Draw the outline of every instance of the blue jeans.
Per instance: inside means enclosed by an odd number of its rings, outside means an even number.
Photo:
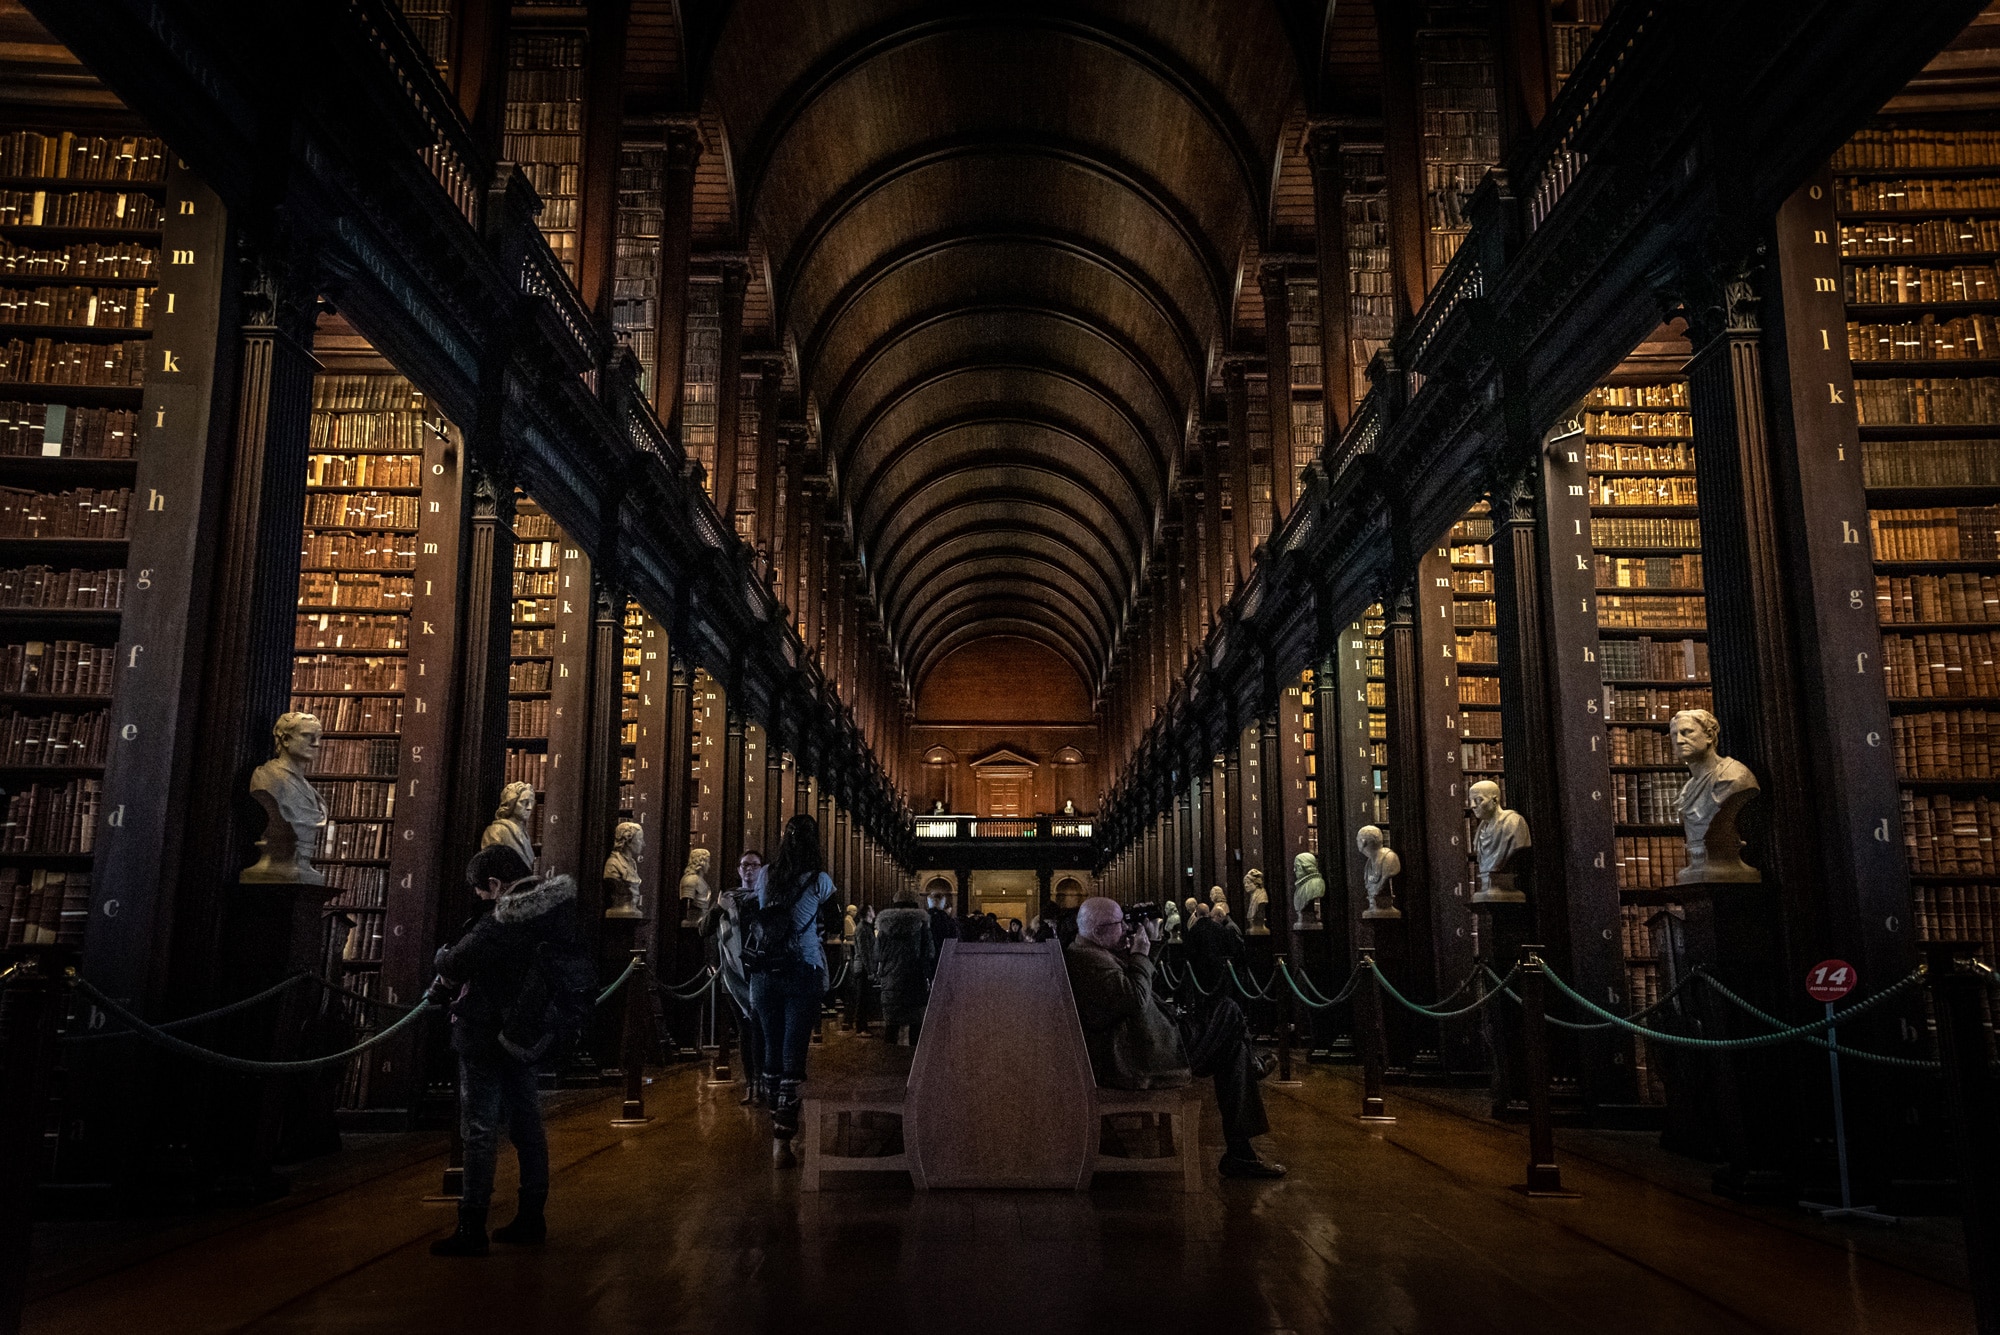
[[[819,1015],[824,990],[823,976],[818,969],[806,967],[775,973],[755,973],[750,976],[751,1001],[762,1032],[762,1056],[765,1079],[779,1082],[779,1105],[792,1105],[792,1121],[796,1119],[796,1089],[804,1079],[812,1029]],[[780,1113],[780,1128],[791,1125]]]
[[[547,1194],[549,1183],[549,1160],[535,1068],[505,1055],[475,1058],[460,1054],[461,1131],[464,1155],[461,1207],[482,1210],[490,1206],[498,1153],[498,1137],[503,1118],[518,1157],[521,1192]]]

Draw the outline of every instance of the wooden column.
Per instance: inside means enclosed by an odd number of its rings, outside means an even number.
[[[1315,236],[1321,329],[1323,394],[1325,405],[1325,438],[1330,442],[1346,429],[1356,397],[1349,348],[1351,282],[1345,224],[1345,182],[1341,126],[1319,121],[1308,128],[1304,149],[1312,172],[1315,213]]]
[[[698,122],[689,119],[667,121],[663,126],[665,153],[662,186],[663,207],[656,322],[656,364],[652,369],[652,399],[657,416],[671,439],[680,439],[678,415],[684,390],[689,257],[691,248],[693,195],[696,165],[703,146]]]
[[[1225,845],[1218,883],[1234,900],[1236,887],[1246,866],[1246,813],[1241,762],[1242,730],[1236,726],[1232,717],[1224,759]],[[1200,897],[1207,899],[1205,890]]]
[[[1417,7],[1409,4],[1385,4],[1375,10],[1381,59],[1386,182],[1389,212],[1391,267],[1400,318],[1412,317],[1423,303],[1428,289],[1426,262],[1422,143],[1422,108],[1419,101],[1416,43]]]
[[[1274,682],[1267,684],[1267,701],[1259,725],[1261,859],[1268,898],[1267,918],[1275,949],[1285,952],[1291,948],[1291,915],[1288,911],[1291,857],[1286,825],[1285,774],[1281,754],[1280,696]],[[1242,911],[1246,925],[1249,915],[1247,896]]]
[[[512,9],[512,0],[457,0],[454,57],[452,64],[454,92],[478,144],[492,161],[504,160],[503,143],[508,36]]]
[[[663,938],[671,933],[668,925],[678,913],[675,891],[691,850],[692,830],[691,814],[695,799],[692,765],[694,672],[680,644],[685,643],[684,635],[669,643],[668,692],[662,844],[661,918]]]
[[[785,792],[784,751],[779,743],[779,734],[774,725],[766,727],[765,783],[764,787],[763,836],[765,859],[767,863],[774,857],[781,837],[784,821],[784,798]]]
[[[1235,583],[1238,588],[1248,580],[1253,563],[1254,533],[1251,475],[1251,446],[1249,437],[1247,372],[1249,359],[1237,357],[1226,362],[1223,372],[1228,406],[1228,461],[1226,467],[1229,478]]]
[[[1203,643],[1202,596],[1198,518],[1200,506],[1198,481],[1184,477],[1179,485],[1181,539],[1179,549],[1181,559],[1178,572],[1182,626],[1182,655],[1176,670],[1184,676],[1195,659],[1200,655]]]
[[[585,826],[590,823],[586,801],[591,751],[591,686],[595,572],[592,560],[558,528],[557,598],[548,723],[546,786],[541,798],[540,870],[552,870],[581,878],[584,868]]]
[[[670,662],[665,628],[649,613],[642,621],[638,709],[638,738],[635,750],[636,779],[632,815],[645,831],[644,851],[638,862],[647,921],[640,929],[640,944],[653,953],[650,958],[658,960],[660,924],[671,925],[676,888],[683,864],[674,861],[677,850],[670,847],[672,804],[669,797],[672,752],[670,746],[672,696]]]
[[[265,822],[247,792],[252,770],[273,756],[272,724],[289,707],[314,365],[310,346],[317,315],[317,287],[301,256],[262,253],[239,247],[242,287],[235,387],[222,521],[215,535],[215,573],[206,613],[208,637],[202,681],[199,733],[188,785],[190,796],[174,937],[178,1002],[191,1005],[235,996],[219,969],[229,925],[226,904],[240,871],[258,860],[254,844]]]
[[[1280,261],[1262,264],[1259,275],[1265,310],[1267,407],[1272,497],[1271,533],[1277,534],[1289,513],[1296,492],[1297,478],[1292,440],[1289,265]]]
[[[511,598],[515,540],[513,532],[514,489],[510,481],[478,468],[473,475],[470,534],[460,587],[460,627],[465,675],[460,683],[447,841],[453,857],[462,861],[478,850],[480,834],[491,820],[504,782],[511,636]],[[447,932],[472,911],[473,896],[451,878],[446,881],[438,921]]]
[[[778,417],[778,399],[784,372],[784,361],[780,354],[765,354],[749,360],[759,379],[756,397],[758,422],[757,437],[755,514],[753,545],[760,555],[760,568],[766,579],[775,583],[775,559],[778,543],[777,521],[780,462],[783,448]]]
[[[1507,804],[1527,818],[1534,847],[1529,889],[1537,939],[1550,966],[1601,1006],[1628,1010],[1604,721],[1587,466],[1580,435],[1529,454],[1525,473],[1492,495],[1497,634],[1500,661]],[[1558,1074],[1581,1077],[1585,1098],[1596,1105],[1630,1103],[1637,1095],[1628,1044],[1610,1034],[1565,1032],[1551,1035],[1552,1060]]]
[[[1338,815],[1324,833],[1329,842],[1329,856],[1321,862],[1330,900],[1340,901],[1321,915],[1329,933],[1345,930],[1348,954],[1334,954],[1336,965],[1351,966],[1357,957],[1354,952],[1364,938],[1360,914],[1366,906],[1362,859],[1355,845],[1355,833],[1365,824],[1381,825],[1391,847],[1399,847],[1401,831],[1393,808],[1386,822],[1377,821],[1373,755],[1377,742],[1372,736],[1368,698],[1370,670],[1365,625],[1359,618],[1341,629],[1335,666],[1334,724],[1326,734],[1335,741],[1336,767],[1321,782],[1335,785],[1331,795]],[[1414,882],[1406,859],[1398,897],[1405,896]]]
[[[796,632],[803,638],[802,571],[805,565],[803,547],[808,530],[805,521],[806,493],[803,476],[806,447],[806,428],[803,422],[786,422],[780,427],[783,446],[785,506],[778,566],[780,574],[777,596]]]
[[[591,631],[589,715],[586,731],[585,770],[580,777],[583,795],[578,861],[574,872],[579,890],[578,904],[594,927],[603,921],[602,869],[610,851],[619,814],[623,687],[624,595],[600,579],[595,594]]]
[[[727,258],[721,262],[719,355],[716,387],[717,403],[716,475],[712,480],[711,494],[726,531],[734,533],[739,468],[743,308],[749,277],[748,264],[737,258]]]
[[[1231,557],[1224,543],[1223,498],[1222,475],[1224,468],[1222,447],[1219,440],[1225,429],[1219,425],[1206,424],[1197,428],[1202,471],[1203,537],[1204,574],[1207,613],[1203,634],[1219,620],[1225,597],[1224,570]]]
[[[588,60],[585,96],[578,269],[578,289],[585,305],[605,328],[611,324],[616,252],[618,170],[625,84],[625,52],[630,0],[590,0],[588,11]]]
[[[1215,766],[1212,757],[1204,756],[1199,765],[1199,815],[1201,823],[1200,843],[1202,855],[1197,862],[1192,886],[1183,893],[1183,899],[1190,895],[1205,897],[1209,886],[1219,882],[1221,863],[1225,855],[1225,839],[1222,834],[1221,816],[1216,806]]]
[[[1555,89],[1551,43],[1550,5],[1544,0],[1497,0],[1491,7],[1497,63],[1501,163],[1507,161],[1516,145],[1530,135],[1546,114]]]
[[[734,887],[734,867],[744,848],[745,809],[746,797],[745,739],[746,721],[739,708],[736,690],[731,690],[727,703],[725,727],[720,846],[714,850],[716,874],[712,882],[718,889],[726,885]]]

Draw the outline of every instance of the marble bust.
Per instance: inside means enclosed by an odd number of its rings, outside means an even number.
[[[683,876],[679,882],[678,895],[683,907],[683,924],[692,926],[699,923],[709,906],[713,892],[705,876],[711,864],[710,851],[704,848],[694,848],[690,853]]]
[[[1302,852],[1294,858],[1294,930],[1318,930],[1322,928],[1321,916],[1326,887],[1314,853]]]
[[[273,728],[275,756],[254,769],[248,791],[266,816],[266,829],[257,843],[261,855],[258,861],[239,875],[242,883],[325,885],[325,875],[312,864],[322,830],[329,820],[323,800],[307,776],[319,750],[323,731],[320,721],[310,713],[286,712],[277,719]]]
[[[622,821],[615,825],[612,850],[605,861],[602,876],[607,907],[603,916],[609,919],[643,919],[645,914],[641,890],[641,878],[637,862],[644,850],[644,828],[636,822]]]
[[[1268,935],[1270,930],[1268,924],[1268,894],[1261,869],[1253,868],[1245,872],[1243,880],[1246,897],[1248,922],[1247,934]]]
[[[522,780],[505,784],[493,819],[482,833],[480,847],[484,848],[496,844],[504,844],[520,855],[526,865],[533,869],[536,860],[528,826],[536,801],[536,795],[532,785]]]
[[[1383,831],[1377,825],[1363,825],[1357,832],[1356,845],[1364,860],[1364,887],[1367,905],[1361,916],[1365,919],[1392,920],[1402,916],[1394,902],[1393,881],[1401,872],[1400,856],[1385,844]]]
[[[1741,762],[1722,756],[1717,749],[1720,722],[1708,710],[1692,709],[1675,713],[1670,724],[1670,737],[1678,757],[1687,764],[1690,773],[1676,801],[1684,831],[1688,863],[1676,876],[1679,885],[1713,882],[1760,883],[1761,872],[1743,862],[1737,825],[1742,808],[1760,791],[1756,776]]]
[[[1209,902],[1211,906],[1226,905],[1228,901],[1223,887],[1219,885],[1213,885],[1209,893]]]
[[[1526,903],[1526,896],[1517,886],[1520,856],[1532,847],[1527,821],[1518,812],[1502,807],[1499,786],[1490,780],[1476,782],[1470,787],[1471,810],[1478,823],[1473,842],[1473,850],[1479,871],[1480,884],[1470,902],[1474,904]]]

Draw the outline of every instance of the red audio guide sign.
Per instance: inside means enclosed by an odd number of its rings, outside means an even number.
[[[1846,996],[1858,983],[1857,971],[1844,960],[1832,959],[1821,962],[1810,970],[1806,982],[1806,992],[1815,1001],[1829,1004]]]

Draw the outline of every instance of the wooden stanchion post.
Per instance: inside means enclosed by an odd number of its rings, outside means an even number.
[[[1281,1086],[1297,1086],[1302,1083],[1294,1078],[1292,1066],[1292,1051],[1294,1016],[1289,988],[1285,987],[1283,975],[1287,956],[1285,952],[1275,952],[1274,967],[1270,985],[1276,1007],[1277,1045],[1278,1067],[1274,1084]]]
[[[37,1175],[45,1146],[51,1078],[57,1055],[66,975],[75,959],[72,947],[38,945],[13,948],[0,955],[0,1335],[19,1335],[26,1296]]]
[[[643,948],[632,950],[632,970],[626,985],[621,1052],[621,1059],[624,1069],[625,1093],[620,1117],[613,1120],[612,1126],[625,1127],[644,1125],[655,1119],[646,1114],[644,1098],[645,1071],[651,1009],[647,1002],[647,992],[652,986]]]
[[[1960,942],[1925,944],[1928,980],[1933,997],[1947,1106],[1952,1123],[1968,1276],[1973,1294],[1976,1330],[1982,1335],[2000,1335],[2000,1138],[1993,1134],[2000,1122],[2000,1081],[1996,1081],[1982,1011],[1982,994],[1992,986],[1992,974],[1975,962],[1975,946]]]
[[[1532,1197],[1576,1198],[1577,1193],[1564,1189],[1555,1155],[1549,1083],[1550,1069],[1546,1017],[1546,969],[1539,955],[1540,945],[1524,944],[1521,948],[1521,968],[1526,1089],[1529,1118],[1529,1155],[1525,1183],[1514,1189]]]
[[[728,999],[719,976],[712,979],[709,994],[714,1007],[717,1041],[715,1056],[708,1083],[712,1085],[722,1085],[734,1083],[731,1062],[731,1044],[736,1028],[737,1017],[734,1002]]]
[[[1397,1119],[1387,1113],[1383,1092],[1384,1076],[1387,1059],[1387,1041],[1382,1012],[1382,997],[1374,975],[1377,968],[1372,948],[1362,948],[1358,968],[1372,976],[1360,980],[1355,990],[1354,1001],[1363,1049],[1363,1101],[1359,1120],[1366,1122],[1391,1123]]]

